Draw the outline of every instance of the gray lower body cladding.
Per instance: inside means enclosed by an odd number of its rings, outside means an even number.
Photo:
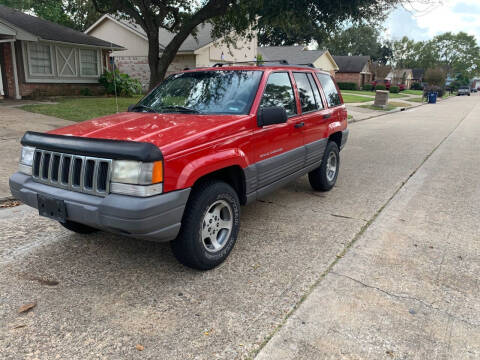
[[[317,168],[321,165],[322,159],[328,142],[328,138],[324,138],[301,147],[270,158],[259,162],[244,169],[246,181],[246,197],[248,203],[277,189]],[[342,133],[340,148],[342,150],[348,140],[349,130],[345,129]]]
[[[111,232],[142,239],[158,241],[169,241],[175,239],[180,229],[182,216],[190,193],[190,188],[150,197],[143,198],[112,194],[102,197],[70,191],[50,186],[33,181],[31,176],[20,173],[15,173],[10,178],[10,188],[13,196],[29,206],[38,208],[37,199],[38,194],[64,200],[67,212],[67,220],[73,221]]]

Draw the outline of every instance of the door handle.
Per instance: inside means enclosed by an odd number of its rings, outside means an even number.
[[[305,125],[304,122],[301,122],[297,123],[293,126],[296,128],[300,128],[304,126]]]
[[[331,117],[331,114],[325,114],[324,116],[323,114],[323,119],[327,119]]]

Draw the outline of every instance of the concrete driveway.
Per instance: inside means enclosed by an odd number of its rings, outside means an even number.
[[[478,240],[479,188],[475,181],[478,170],[470,171],[479,149],[470,137],[480,135],[480,127],[471,119],[480,116],[480,97],[450,99],[441,103],[350,125],[351,137],[344,151],[338,185],[329,193],[312,192],[305,177],[273,194],[242,209],[241,231],[234,251],[222,266],[209,272],[196,272],[183,267],[175,261],[168,245],[137,241],[104,233],[88,236],[69,233],[54,222],[38,217],[35,210],[22,206],[0,211],[0,348],[5,359],[33,358],[178,359],[231,359],[257,356],[262,359],[367,358],[423,358],[428,349],[441,349],[428,358],[478,358],[480,309],[478,274],[480,257]],[[36,301],[36,307],[24,314],[17,313],[19,306]]]
[[[43,132],[73,123],[73,122],[44,115],[27,112],[17,108],[20,102],[16,102],[0,103],[0,196],[0,200],[10,196],[10,191],[8,185],[8,178],[18,167],[21,146],[19,141],[23,135],[27,130]]]

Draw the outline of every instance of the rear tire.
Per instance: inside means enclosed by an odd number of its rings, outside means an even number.
[[[174,255],[181,263],[189,267],[200,270],[209,270],[219,265],[226,259],[233,248],[237,238],[240,222],[240,203],[236,191],[225,182],[212,180],[198,184],[193,191],[186,206],[179,235],[171,244]]]
[[[338,176],[340,164],[339,148],[335,142],[329,141],[325,150],[322,161],[321,165],[317,168],[309,173],[308,176],[310,184],[314,190],[321,191],[327,191],[331,190],[334,186],[336,182]]]
[[[91,227],[90,226],[67,220],[65,223],[61,222],[60,223],[63,227],[73,232],[81,234],[90,234],[99,231],[98,229]]]

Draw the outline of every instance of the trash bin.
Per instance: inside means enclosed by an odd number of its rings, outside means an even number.
[[[437,100],[437,97],[438,93],[436,92],[430,92],[428,95],[428,103],[433,104],[435,104]]]

